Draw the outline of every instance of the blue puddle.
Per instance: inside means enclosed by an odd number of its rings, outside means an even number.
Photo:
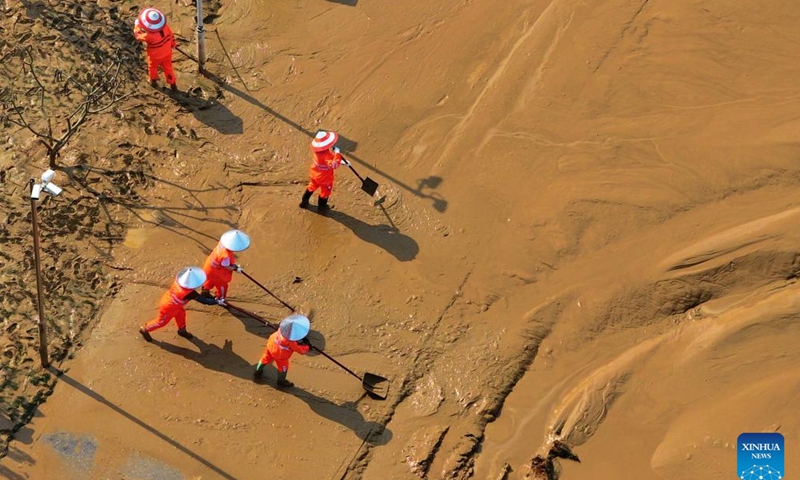
[[[130,457],[123,472],[126,479],[137,480],[185,480],[183,474],[177,469],[169,465],[159,461],[143,457]]]
[[[81,434],[74,434],[66,432],[55,432],[57,433],[47,434],[43,436],[44,441],[63,457],[65,457],[67,465],[79,470],[91,470],[97,448],[96,440],[92,436]]]
[[[65,465],[75,470],[79,475],[73,478],[91,478],[90,474],[94,465],[94,460],[98,447],[96,439],[90,435],[65,432],[56,432],[42,436],[45,443],[49,445],[64,459]],[[136,455],[129,458],[122,472],[125,479],[134,480],[185,480],[184,475],[177,469],[160,461]]]

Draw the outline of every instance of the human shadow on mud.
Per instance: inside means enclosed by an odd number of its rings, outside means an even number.
[[[204,341],[195,335],[192,339],[187,340],[199,348],[199,352],[193,349],[183,347],[155,339],[151,342],[167,352],[178,355],[195,362],[207,369],[229,374],[244,379],[251,380],[256,359],[251,363],[234,352],[232,348],[234,342],[226,339],[222,347]]]
[[[389,253],[402,262],[413,260],[419,252],[419,246],[413,238],[401,233],[397,227],[392,224],[388,225],[383,224],[377,225],[371,225],[340,211],[328,211],[327,216],[348,228],[360,238],[381,248]]]
[[[335,422],[353,431],[364,442],[374,446],[385,445],[392,439],[392,432],[382,423],[367,420],[356,408],[359,402],[366,397],[366,393],[354,401],[350,401],[339,404],[295,385],[289,388],[279,388],[275,386],[275,379],[278,371],[272,366],[264,370],[264,375],[257,383],[271,387],[292,395],[306,403],[313,412],[320,416]]]
[[[351,430],[364,442],[374,446],[386,445],[392,439],[392,432],[381,423],[367,420],[356,408],[358,404],[367,394],[362,395],[359,399],[354,402],[335,403],[325,398],[316,395],[296,386],[291,388],[287,392],[304,401],[315,414],[338,423]]]
[[[175,448],[215,472],[221,478],[228,480],[236,480],[234,477],[188,448],[153,427],[107,399],[95,390],[89,388],[56,367],[50,365],[49,370],[55,375],[59,376],[59,382],[63,382],[92,399],[112,410]]]
[[[355,7],[357,5],[358,1],[359,0],[327,0],[328,2],[341,4],[343,5]]]
[[[212,97],[208,97],[201,87],[196,87],[188,92],[183,92],[179,91],[175,92],[165,89],[164,92],[166,94],[182,107],[192,113],[195,118],[200,122],[224,135],[232,135],[241,134],[244,132],[242,119],[234,114],[223,104],[217,99]]]

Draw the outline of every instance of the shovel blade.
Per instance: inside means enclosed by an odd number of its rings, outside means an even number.
[[[374,196],[379,185],[375,181],[368,177],[366,177],[362,182],[362,190],[371,196]]]
[[[367,372],[364,375],[362,382],[362,386],[369,396],[374,399],[385,400],[388,394],[389,380],[384,377]]]

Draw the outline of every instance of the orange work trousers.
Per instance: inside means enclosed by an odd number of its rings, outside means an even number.
[[[307,187],[308,192],[313,192],[320,188],[319,198],[324,199],[328,199],[332,192],[333,181],[322,183],[316,179],[312,177]]]
[[[185,328],[186,324],[186,312],[183,305],[177,305],[172,304],[168,305],[160,306],[158,315],[155,319],[149,322],[145,325],[145,329],[148,333],[163,327],[168,324],[170,320],[174,318],[179,329]]]
[[[225,281],[219,277],[211,275],[208,275],[206,280],[202,286],[202,288],[209,291],[213,289],[215,290],[215,298],[220,299],[227,298],[228,288],[229,281]]]
[[[167,84],[172,85],[176,83],[176,79],[172,64],[172,57],[170,52],[169,56],[159,57],[152,57],[149,53],[147,56],[148,72],[150,80],[158,80],[158,69],[160,68],[163,70]]]
[[[275,361],[278,372],[287,373],[289,366],[289,359],[291,355],[285,358],[278,358],[272,355],[272,354],[269,350],[269,346],[266,347],[260,361],[261,365],[267,365]]]

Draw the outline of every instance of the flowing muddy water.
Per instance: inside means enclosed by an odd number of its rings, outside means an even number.
[[[595,5],[570,0],[489,2],[285,1],[212,3],[207,6],[208,76],[198,76],[190,59],[175,56],[183,95],[176,100],[132,82],[138,96],[115,130],[145,158],[153,180],[136,188],[144,200],[129,214],[112,252],[120,286],[50,398],[15,445],[19,478],[105,478],[114,476],[180,478],[313,478],[662,479],[727,478],[736,470],[736,436],[745,431],[779,431],[790,445],[798,445],[797,313],[798,185],[798,8],[791,2],[607,2]],[[193,305],[188,311],[192,342],[176,336],[173,325],[155,333],[155,344],[145,344],[135,330],[154,314],[158,297],[179,267],[200,263],[221,233],[235,226],[252,234],[253,246],[239,257],[246,270],[286,302],[311,316],[314,342],[356,372],[372,372],[391,378],[390,397],[381,403],[364,397],[358,381],[320,355],[292,358],[292,391],[274,390],[274,370],[258,385],[249,377],[269,332],[263,325],[220,309]],[[367,197],[353,174],[339,169],[329,217],[296,208],[307,174],[309,137],[319,128],[336,129],[355,168],[381,183],[376,198]],[[230,300],[276,321],[289,311],[243,277],[235,277]],[[157,3],[181,40],[193,37],[193,5]],[[132,21],[133,4],[122,2],[120,20]],[[799,468],[798,456],[787,454],[787,472]],[[92,143],[89,125],[74,148]],[[77,456],[61,445],[86,445]],[[20,18],[31,13],[14,3]]]

